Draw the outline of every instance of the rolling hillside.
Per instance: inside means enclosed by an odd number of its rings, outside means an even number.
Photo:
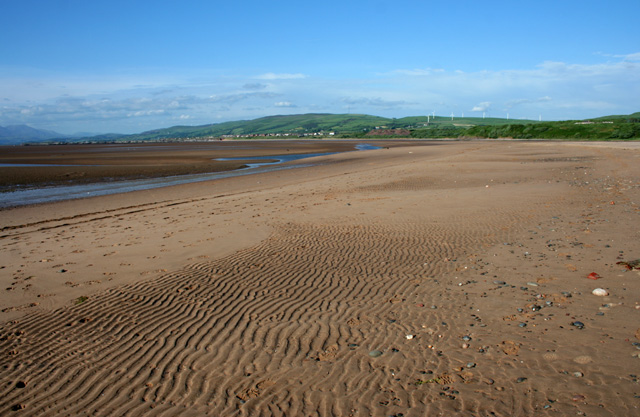
[[[38,138],[42,142],[57,143],[80,142],[122,142],[196,140],[214,140],[228,137],[261,138],[273,136],[287,138],[296,137],[310,137],[360,138],[369,137],[449,138],[512,138],[517,139],[616,140],[640,139],[640,112],[629,115],[613,115],[582,121],[568,121],[546,122],[497,118],[479,118],[469,117],[463,118],[416,116],[394,119],[362,114],[308,114],[271,116],[250,120],[234,121],[197,126],[178,126],[153,130],[131,135],[104,135],[81,138],[52,139],[56,132],[47,132],[51,136]],[[20,135],[14,134],[3,144],[25,143],[35,139],[31,137],[21,140]],[[0,128],[0,144],[3,136],[9,138],[5,128]],[[25,126],[23,131],[33,133],[34,129]]]

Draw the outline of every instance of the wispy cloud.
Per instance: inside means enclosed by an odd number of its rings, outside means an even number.
[[[256,79],[268,80],[301,79],[307,78],[307,76],[303,74],[299,73],[282,73],[278,74],[274,73],[266,73],[256,77]]]
[[[301,73],[265,73],[260,76],[233,74],[211,76],[203,74],[186,77],[148,77],[132,74],[127,78],[105,76],[94,82],[90,79],[57,78],[53,76],[3,74],[0,67],[0,125],[22,124],[69,133],[82,130],[109,132],[137,132],[179,123],[204,124],[218,121],[247,119],[280,113],[288,109],[299,113],[320,111],[338,113],[349,111],[391,117],[426,114],[434,111],[440,115],[467,111],[486,112],[488,116],[501,116],[509,110],[511,117],[559,119],[587,118],[610,113],[622,114],[639,111],[637,98],[640,94],[640,52],[609,57],[598,63],[587,64],[546,61],[527,69],[468,71],[433,69],[403,69],[341,78],[324,78],[307,76]]]
[[[486,102],[482,102],[473,107],[471,111],[476,112],[484,112],[488,111],[491,105],[491,102],[485,101]]]

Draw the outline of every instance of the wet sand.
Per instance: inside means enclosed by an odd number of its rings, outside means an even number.
[[[0,192],[28,187],[75,184],[179,175],[217,172],[234,170],[244,167],[247,161],[219,161],[218,158],[259,157],[274,155],[328,153],[352,151],[359,142],[322,140],[318,141],[265,141],[251,140],[249,141],[124,144],[54,145],[44,146],[0,146],[0,164],[32,165],[30,166],[0,166]],[[398,146],[402,141],[392,142],[390,146]]]
[[[529,143],[504,141],[426,143],[318,157],[316,166],[126,194],[3,210],[0,240],[0,321],[0,415],[195,415],[481,416],[636,415],[640,406],[640,273],[617,263],[640,258],[640,145],[634,144]],[[608,296],[592,295],[594,288],[606,289]]]

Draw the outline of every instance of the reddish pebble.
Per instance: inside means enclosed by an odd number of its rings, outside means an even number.
[[[577,394],[572,397],[572,400],[577,402],[578,401],[583,401],[587,398],[585,396],[580,394]]]
[[[424,304],[421,303],[417,303],[416,306],[419,307],[424,307]]]
[[[589,274],[587,278],[594,280],[600,279],[601,277],[600,275],[594,272],[593,272]]]

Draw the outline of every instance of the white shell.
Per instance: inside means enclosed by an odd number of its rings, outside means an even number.
[[[592,291],[593,296],[594,295],[599,296],[605,296],[609,295],[608,291],[604,289],[600,288],[597,288]]]

